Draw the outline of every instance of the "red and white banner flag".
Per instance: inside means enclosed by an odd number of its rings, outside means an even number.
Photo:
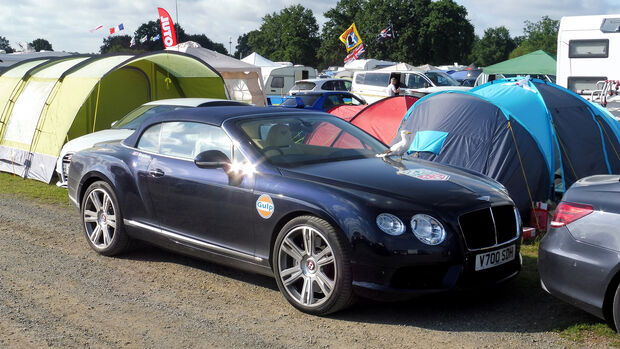
[[[90,30],[89,30],[91,33],[97,30],[102,28],[103,26],[104,25],[101,25],[97,26],[97,27]]]
[[[173,22],[171,17],[167,11],[162,8],[158,8],[159,18],[161,25],[162,36],[164,44],[166,48],[177,45],[177,41]]]

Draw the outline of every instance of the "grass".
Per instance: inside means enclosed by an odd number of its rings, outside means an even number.
[[[556,331],[562,337],[578,343],[583,343],[587,340],[589,345],[595,344],[604,344],[616,347],[620,347],[620,336],[605,323],[582,323],[573,325],[563,330]]]
[[[67,189],[57,187],[57,186],[30,179],[24,179],[18,176],[12,174],[0,172],[0,193],[5,194],[29,198],[41,203],[59,205],[64,205],[69,206],[70,202],[68,196]]]

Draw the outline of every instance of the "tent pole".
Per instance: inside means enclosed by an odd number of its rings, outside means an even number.
[[[535,207],[529,184],[527,178],[523,165],[522,159],[520,155],[520,154],[514,133],[510,121],[508,121],[508,123],[507,127],[510,129],[513,140],[519,161],[522,172],[526,185],[527,190],[531,205],[532,210],[532,214],[533,214],[535,218],[536,224],[538,230],[541,231],[540,223],[536,214],[535,213]]]
[[[95,132],[95,127],[97,118],[98,106],[99,98],[100,94],[100,91],[101,79],[98,83],[95,110],[93,123],[92,130],[91,132]]]

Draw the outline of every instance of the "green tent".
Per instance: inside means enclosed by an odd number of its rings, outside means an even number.
[[[541,50],[540,50],[521,56],[511,59],[483,68],[483,72],[486,74],[497,74],[536,75],[556,75],[556,58]]]
[[[202,60],[182,53],[165,51],[136,56],[124,54],[101,56],[71,56],[23,61],[0,75],[0,171],[15,173],[23,177],[49,182],[53,174],[56,160],[64,143],[68,140],[99,130],[109,128],[111,123],[145,102],[167,98],[190,97],[227,98],[224,82],[220,74]]]

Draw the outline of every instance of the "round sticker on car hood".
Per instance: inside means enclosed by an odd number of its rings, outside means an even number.
[[[266,194],[263,194],[257,199],[256,204],[256,208],[259,215],[263,218],[267,219],[271,217],[275,209],[273,202],[270,196]]]
[[[399,170],[398,173],[422,180],[429,181],[427,180],[434,181],[447,181],[450,177],[449,175],[427,169],[409,169],[407,170]]]

